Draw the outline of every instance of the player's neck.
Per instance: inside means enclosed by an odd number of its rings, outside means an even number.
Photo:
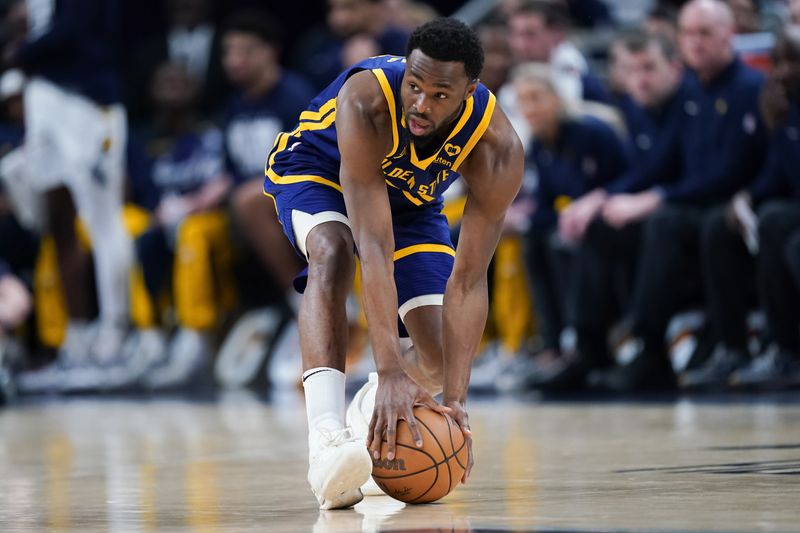
[[[457,120],[462,115],[465,105],[463,102],[458,111],[454,113],[444,126],[432,134],[423,138],[416,138],[412,139],[415,151],[420,158],[425,159],[429,157],[439,150],[451,132]]]

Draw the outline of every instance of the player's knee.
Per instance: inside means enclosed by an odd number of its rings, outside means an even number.
[[[341,224],[327,224],[314,229],[306,240],[309,264],[309,276],[319,276],[323,281],[340,282],[346,277],[351,278],[355,267],[354,248],[353,241],[348,228]]]

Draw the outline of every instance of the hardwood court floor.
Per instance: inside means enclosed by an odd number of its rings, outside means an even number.
[[[585,531],[800,531],[800,396],[779,403],[763,400],[720,403],[679,400],[662,403],[526,402],[480,399],[470,403],[477,461],[472,480],[438,504],[406,507],[386,497],[369,498],[350,511],[319,512],[306,485],[305,416],[300,396],[294,394],[266,403],[240,392],[203,403],[177,399],[56,399],[0,409],[0,531],[41,531],[48,528],[87,531],[283,531],[290,532],[530,530]]]

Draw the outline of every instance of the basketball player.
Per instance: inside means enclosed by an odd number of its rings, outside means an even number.
[[[356,504],[364,497],[359,487],[369,479],[372,466],[369,456],[379,457],[382,437],[386,436],[388,460],[394,458],[397,419],[405,419],[418,446],[423,445],[411,407],[418,403],[452,415],[470,441],[465,401],[472,363],[487,317],[487,268],[500,235],[505,212],[520,187],[523,168],[523,147],[503,112],[495,106],[495,96],[477,80],[484,56],[476,33],[456,20],[438,19],[419,27],[410,37],[406,57],[382,56],[366,60],[347,70],[313,100],[294,131],[280,134],[268,158],[264,193],[273,198],[287,237],[309,263],[295,285],[306,292],[299,313],[304,385],[309,428],[310,467],[307,477],[322,509],[343,508]],[[377,371],[356,397],[345,418],[345,354],[347,343],[346,299],[351,289],[355,266],[354,249],[361,262],[365,308]],[[440,196],[462,174],[469,192],[457,251],[452,246]],[[409,334],[414,346],[402,351],[399,336]],[[443,406],[436,403],[431,396],[443,391]],[[472,462],[471,443],[465,482]]]
[[[15,50],[12,61],[31,75],[24,92],[26,137],[25,142],[26,163],[33,189],[47,194],[50,230],[56,240],[70,318],[65,339],[59,354],[58,368],[85,365],[88,353],[91,362],[107,366],[117,358],[126,336],[128,323],[128,274],[133,255],[131,240],[123,227],[120,213],[124,189],[124,151],[126,144],[127,122],[122,100],[121,80],[116,66],[121,48],[118,43],[121,2],[114,0],[82,3],[69,0],[27,0],[28,34]],[[65,207],[62,185],[66,187],[91,237],[96,272],[100,317],[96,333],[91,334],[88,325],[88,288],[80,283],[86,272],[73,224],[71,207]]]

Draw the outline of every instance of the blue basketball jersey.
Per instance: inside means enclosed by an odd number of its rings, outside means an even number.
[[[307,110],[300,114],[299,122],[293,131],[279,134],[268,157],[264,190],[270,197],[280,193],[281,186],[309,182],[330,186],[341,192],[339,179],[340,155],[337,142],[336,119],[336,97],[347,79],[355,73],[367,70],[372,72],[380,84],[387,103],[392,125],[392,148],[384,157],[382,167],[393,211],[403,210],[413,206],[428,206],[441,209],[443,192],[460,176],[459,169],[487,129],[495,107],[495,96],[480,82],[475,92],[467,101],[460,116],[456,119],[448,136],[436,152],[423,160],[418,157],[413,142],[407,129],[400,94],[406,59],[399,56],[380,56],[362,61],[344,72],[312,101]]]

